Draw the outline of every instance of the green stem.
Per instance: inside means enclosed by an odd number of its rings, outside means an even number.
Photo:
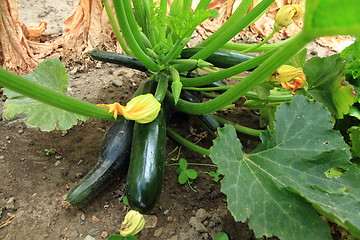
[[[155,75],[157,79],[158,83],[156,91],[154,95],[155,98],[160,102],[162,102],[165,97],[166,93],[168,87],[169,75],[162,72],[161,72],[156,75]]]
[[[167,127],[167,134],[174,140],[180,144],[190,149],[203,155],[209,156],[210,154],[210,150],[208,149],[203,148],[193,143],[182,137],[173,130],[171,128]]]
[[[226,43],[232,39],[238,33],[257,19],[257,17],[261,14],[271,5],[274,0],[262,0],[259,4],[243,17],[252,2],[253,1],[245,0],[247,1],[242,1],[239,7],[229,19],[211,36],[203,42],[198,46],[205,47],[190,58],[197,59],[205,59],[207,58]],[[240,7],[245,6],[247,7]],[[215,35],[213,38],[212,36]]]
[[[229,42],[225,44],[220,48],[228,50],[237,51],[241,52],[247,49],[252,46],[253,46],[252,44],[238,43]],[[260,46],[252,52],[263,52],[271,50],[275,48],[277,48],[285,44],[290,41],[291,38],[288,38],[288,39],[274,43],[270,44],[267,44]]]
[[[248,49],[244,50],[243,53],[246,53],[253,52],[261,46],[268,42],[274,35],[277,31],[278,30],[274,29],[269,36],[259,43],[253,46]]]
[[[258,65],[262,63],[273,54],[276,50],[276,49],[269,51],[251,59],[221,71],[205,75],[200,77],[192,78],[182,78],[181,80],[184,86],[189,87],[196,86],[200,86],[209,84],[213,82],[228,78],[240,73],[258,66]]]
[[[305,33],[301,32],[299,34],[292,38],[292,40],[285,45],[278,49],[275,54],[272,55],[244,79],[235,85],[229,90],[218,97],[209,101],[201,103],[191,103],[180,99],[175,107],[179,110],[191,114],[207,114],[218,110],[229,104],[237,99],[243,95],[254,87],[260,84],[288,59],[295,54],[304,48],[308,42],[312,41],[314,39],[309,39]],[[170,104],[173,99],[173,97],[169,91],[166,96],[169,100]]]
[[[149,70],[153,72],[157,72],[161,70],[159,66],[143,51],[135,38],[133,34],[127,18],[123,2],[125,2],[123,0],[119,1],[119,0],[115,1],[114,2],[114,6],[117,17],[119,23],[125,39],[128,45],[136,58],[144,64]]]
[[[166,37],[166,26],[165,22],[167,10],[167,0],[160,0],[159,14],[158,19],[159,17],[160,21],[157,26],[150,26],[153,27],[158,28],[159,32],[158,33],[158,38],[159,43],[163,41],[165,41]]]
[[[108,113],[108,109],[103,107],[97,106],[62,94],[52,90],[30,81],[22,77],[7,71],[4,69],[0,68],[0,85],[11,90],[36,100],[55,107],[71,112],[89,117],[94,118],[109,120],[114,120],[113,116]]]
[[[213,116],[219,123],[223,125],[225,124],[229,124],[233,125],[237,132],[243,133],[248,135],[255,136],[259,137],[261,133],[261,130],[254,129],[243,126],[240,125],[227,120],[220,117],[216,115],[213,115]]]
[[[261,102],[271,102],[275,103],[284,102],[288,102],[292,100],[294,96],[292,95],[270,95],[264,98],[261,98],[254,92],[249,91],[243,95],[248,99],[255,100]],[[220,95],[210,94],[212,93],[203,92],[204,97],[210,98],[212,99],[217,97]],[[185,90],[192,90],[196,91],[196,88],[184,87]],[[233,86],[229,86],[227,87],[231,87]],[[203,88],[199,88],[197,89],[201,89]]]
[[[149,34],[148,27],[148,22],[146,16],[146,11],[148,11],[149,5],[147,1],[141,0],[132,0],[133,6],[134,8],[134,12],[137,22],[141,28],[141,31],[148,37],[149,37],[148,32]]]
[[[195,10],[195,12],[197,11],[206,10],[209,5],[211,1],[212,0],[200,0],[200,1],[197,6]]]
[[[119,28],[119,27],[115,19],[111,8],[107,0],[102,0],[103,3],[109,20],[110,24],[111,25],[117,40],[118,40],[122,49],[125,53],[125,54],[129,56],[133,56],[132,52],[126,44],[125,40],[124,40]]]
[[[265,102],[287,102],[292,100],[294,96],[292,95],[269,95],[269,96],[265,98],[261,98],[254,92],[248,92],[244,94],[245,97],[249,99],[254,100]]]
[[[139,46],[142,50],[142,51],[146,52],[146,48],[144,43],[143,42],[143,36],[141,36],[140,29],[139,25],[137,24],[136,20],[132,7],[130,0],[122,0],[125,14],[126,14],[126,18],[130,27],[130,29],[132,33],[134,38],[139,45]]]
[[[253,2],[253,0],[243,0],[233,14],[230,17],[220,28],[209,37],[202,42],[198,45],[202,47],[206,46],[220,38],[226,38],[227,40],[222,45],[228,41],[243,29],[240,26],[240,29],[236,27],[235,26],[241,22],[244,16],[250,7]],[[205,59],[207,58],[203,58],[201,59]]]
[[[195,87],[183,87],[184,90],[201,91],[211,91],[226,90],[230,89],[233,86],[223,86],[221,87],[203,87],[199,88]]]
[[[170,61],[178,57],[180,54],[182,50],[188,41],[187,41],[184,39],[178,39],[175,43],[171,50],[167,54],[161,61],[161,64],[166,64]]]
[[[202,93],[204,97],[211,99],[218,97],[219,95],[212,94],[207,92],[204,92]]]
[[[213,164],[207,164],[203,163],[205,164],[199,163],[187,163],[188,166],[203,166],[214,167],[218,167],[217,165]],[[179,166],[179,163],[173,163],[172,164],[168,164],[165,166]]]

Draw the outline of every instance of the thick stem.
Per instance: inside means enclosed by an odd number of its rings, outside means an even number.
[[[189,87],[196,86],[200,86],[209,84],[213,82],[228,78],[245,71],[253,68],[256,67],[262,63],[273,54],[276,50],[277,49],[274,49],[256,57],[241,63],[234,66],[221,71],[205,75],[200,77],[192,78],[182,78],[181,80],[184,86]]]
[[[209,156],[210,154],[210,150],[203,148],[189,141],[182,137],[173,130],[171,128],[167,127],[167,135],[180,144],[190,149],[203,155]]]
[[[161,72],[156,75],[156,79],[158,82],[157,88],[155,93],[154,96],[159,102],[162,102],[165,97],[166,93],[168,87],[169,75],[166,74],[162,72]]]
[[[244,50],[243,53],[255,52],[256,50],[257,49],[263,45],[271,39],[277,31],[278,30],[274,29],[269,36],[259,43],[253,46],[248,49]]]
[[[242,30],[249,25],[254,21],[271,5],[274,0],[263,0],[253,9],[243,17],[242,17],[246,12],[248,8],[242,8],[239,10],[240,6],[245,2],[244,6],[250,5],[252,1],[244,1],[241,4],[235,12],[223,25],[220,29],[216,31],[216,36],[213,37],[211,36],[199,45],[200,46],[205,47],[190,58],[197,59],[205,59],[209,57],[213,53],[220,48]],[[241,14],[236,13],[239,11]]]
[[[157,72],[161,70],[159,66],[142,50],[136,39],[135,39],[128,21],[125,10],[123,2],[123,0],[114,0],[114,6],[118,21],[122,31],[124,37],[127,43],[135,57],[145,65],[150,71]]]
[[[236,27],[244,16],[250,7],[253,2],[253,0],[243,0],[235,11],[227,21],[214,33],[198,45],[203,47],[208,45],[213,42],[214,42],[218,39],[223,38],[230,38],[223,43],[225,43],[228,41],[238,33],[242,30]]]
[[[240,125],[227,120],[220,117],[216,115],[213,115],[213,116],[219,123],[223,125],[226,124],[230,124],[234,126],[236,131],[242,133],[253,136],[260,136],[261,130],[254,129],[243,126]]]
[[[11,90],[19,93],[23,95],[58,108],[71,112],[93,118],[103,119],[110,120],[114,120],[113,116],[108,113],[108,109],[101,107],[76,99],[70,97],[57,92],[30,81],[22,77],[9,72],[4,69],[0,68],[0,85]]]
[[[308,42],[312,40],[307,37],[303,32],[301,32],[285,45],[280,48],[264,62],[258,67],[250,74],[244,79],[238,83],[232,88],[218,97],[209,101],[201,103],[191,103],[180,99],[175,107],[179,110],[191,114],[206,114],[217,111],[217,110],[222,108],[234,101],[256,86],[260,84],[288,59],[295,54],[304,48]],[[171,93],[167,92],[166,98],[169,98],[169,102],[171,103],[173,99]]]
[[[252,46],[253,46],[252,44],[238,43],[229,42],[225,44],[220,48],[228,50],[237,51],[241,52],[247,49]],[[275,48],[277,48],[285,44],[292,39],[290,38],[288,38],[288,39],[274,43],[270,44],[267,44],[260,46],[254,50],[252,51],[255,52],[263,52],[271,50]]]
[[[118,25],[115,19],[111,8],[108,2],[108,0],[102,0],[103,3],[108,17],[109,19],[110,25],[111,25],[117,40],[118,40],[122,49],[125,53],[125,54],[129,56],[133,56],[132,52],[131,51],[126,44],[121,33]]]

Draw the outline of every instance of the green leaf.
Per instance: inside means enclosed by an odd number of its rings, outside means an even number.
[[[335,115],[338,119],[343,118],[343,115],[348,113],[351,105],[355,102],[356,98],[355,94],[353,92],[353,87],[346,82],[343,73],[344,64],[338,54],[324,58],[313,58],[306,62],[304,66],[304,72],[307,78],[308,86],[308,91],[312,97],[326,106],[331,113]]]
[[[180,39],[181,39],[192,33],[195,28],[208,18],[215,17],[218,15],[218,12],[214,10],[198,10],[200,11],[192,12],[184,12],[178,15],[168,17],[167,22],[169,27],[174,34]]]
[[[344,1],[334,0],[312,0],[310,1],[306,1],[306,9],[304,17],[304,25],[303,29],[306,34],[311,38],[316,38],[321,36],[342,35],[355,35],[359,36],[360,30],[360,5],[358,0],[348,0]]]
[[[199,173],[195,170],[193,169],[188,169],[186,172],[186,176],[187,174],[188,178],[193,180],[197,178],[198,174]]]
[[[274,235],[286,240],[305,239],[322,240],[331,239],[330,232],[326,223],[317,215],[316,210],[327,217],[343,226],[356,235],[360,234],[360,219],[357,215],[360,211],[360,170],[349,162],[350,156],[348,147],[339,133],[332,130],[333,126],[330,113],[319,103],[311,102],[302,96],[296,96],[291,102],[282,104],[277,110],[274,131],[265,131],[261,136],[262,144],[250,154],[242,153],[242,146],[237,137],[235,129],[230,124],[219,130],[220,137],[215,140],[210,156],[214,163],[218,165],[218,172],[224,175],[222,182],[222,191],[227,195],[228,207],[237,221],[248,222],[249,227],[253,229],[257,237]],[[339,166],[347,171],[337,177],[328,178],[324,172]]]
[[[220,180],[220,176],[219,178],[220,174],[220,173],[212,171],[208,174],[212,177],[213,177],[214,181],[217,182]]]
[[[77,124],[79,120],[85,121],[87,117],[81,115],[68,112],[43,103],[37,101],[7,89],[4,89],[4,93],[8,98],[4,105],[4,110],[3,117],[7,119],[11,119],[20,114],[24,114],[27,115],[26,123],[30,126],[39,128],[43,131],[62,130],[66,130]],[[64,66],[58,59],[49,59],[39,64],[35,71],[24,76],[26,79],[51,89],[63,94],[65,94],[68,86],[68,75]]]
[[[111,235],[113,236],[109,236],[108,239],[109,240],[122,240],[125,238],[123,236],[117,235]]]
[[[354,79],[359,78],[360,76],[360,45],[359,41],[355,41],[354,43],[343,50],[340,54],[341,57],[346,61],[346,65],[344,71],[345,73],[350,74],[351,74]]]
[[[124,196],[122,200],[122,201],[125,205],[129,205],[129,204],[127,196]]]
[[[184,171],[180,172],[180,173],[178,177],[178,181],[180,184],[184,184],[188,181],[188,177],[185,171]]]
[[[304,49],[290,58],[286,63],[288,65],[290,65],[297,68],[302,68],[306,60],[307,53],[307,49],[306,48]]]
[[[182,158],[179,160],[179,166],[182,170],[186,170],[188,165],[186,159]]]
[[[229,240],[229,238],[227,234],[223,232],[217,232],[214,236],[214,240]]]
[[[132,235],[128,235],[123,239],[126,240],[138,240],[138,238]]]
[[[354,126],[349,129],[350,134],[349,134],[351,142],[351,150],[353,157],[360,157],[360,127],[358,126]]]

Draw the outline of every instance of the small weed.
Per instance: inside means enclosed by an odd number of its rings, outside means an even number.
[[[51,154],[55,153],[55,150],[51,148],[46,148],[45,147],[44,152],[46,156],[50,156]]]
[[[180,184],[191,183],[198,177],[198,173],[196,170],[192,169],[187,169],[188,165],[187,161],[183,158],[182,157],[179,161],[179,166],[176,171],[179,175],[178,177],[178,181]]]

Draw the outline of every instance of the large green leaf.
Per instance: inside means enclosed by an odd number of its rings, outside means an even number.
[[[340,54],[341,57],[345,60],[346,64],[344,71],[345,73],[349,74],[355,79],[360,78],[360,42],[357,40],[351,45],[344,49]]]
[[[257,237],[277,235],[281,240],[305,239],[320,240],[331,239],[327,224],[317,215],[316,210],[345,227],[356,234],[360,234],[360,177],[359,170],[349,162],[350,152],[341,135],[332,129],[331,114],[319,103],[311,102],[302,96],[296,96],[291,102],[282,104],[277,111],[274,131],[265,131],[261,136],[262,143],[256,150],[249,154],[243,153],[241,144],[237,138],[234,128],[228,125],[219,130],[220,137],[215,140],[210,156],[219,167],[218,172],[224,175],[222,182],[222,191],[227,195],[228,207],[237,221],[248,221],[249,226],[253,229]]]
[[[10,120],[19,114],[23,114],[27,115],[26,123],[33,127],[38,127],[44,131],[50,131],[58,129],[61,130],[66,130],[77,124],[78,120],[86,120],[87,117],[65,111],[29,98],[5,88],[4,93],[8,98],[5,103],[3,117]],[[54,59],[50,59],[39,64],[35,71],[24,76],[26,79],[56,91],[60,93],[65,94],[67,90],[68,82],[68,75],[64,66],[59,60]]]
[[[306,9],[304,19],[304,26],[303,30],[310,38],[314,38],[322,36],[339,35],[355,35],[359,36],[360,32],[360,5],[358,0],[348,0],[344,1],[334,0],[307,0],[306,3]]]
[[[332,113],[338,118],[343,118],[343,115],[348,113],[350,108],[356,100],[356,96],[353,91],[353,86],[346,82],[343,72],[344,64],[338,54],[324,58],[313,58],[306,62],[304,66],[304,72],[307,78],[308,86],[308,91],[314,99],[324,104],[328,109]]]

